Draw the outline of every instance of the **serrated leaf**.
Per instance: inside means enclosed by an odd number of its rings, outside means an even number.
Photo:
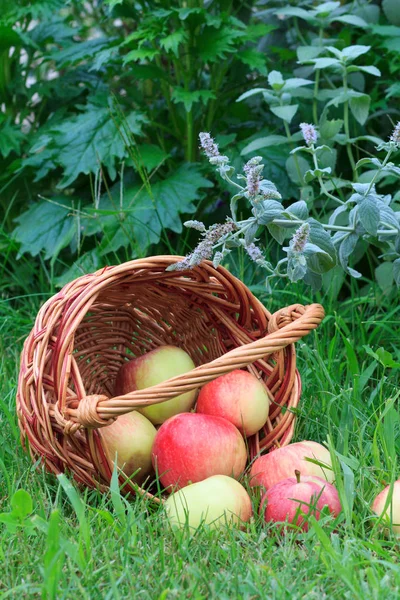
[[[284,106],[280,106],[270,107],[271,112],[272,112],[281,119],[287,122],[288,123],[290,123],[295,115],[298,109],[298,105],[288,105]]]
[[[142,126],[147,120],[143,113],[133,112],[124,117],[124,128],[121,123],[118,128],[107,108],[90,107],[87,111],[69,119],[65,119],[57,126],[50,130],[52,137],[48,149],[55,149],[51,156],[53,161],[64,169],[64,177],[59,185],[60,189],[71,185],[80,173],[88,174],[96,172],[101,164],[106,167],[112,180],[116,175],[115,162],[127,156],[127,147],[131,142],[126,135],[127,128],[132,136],[141,134]]]
[[[245,49],[237,51],[235,55],[235,58],[252,69],[264,75],[268,74],[267,73],[267,65],[266,67],[267,60],[265,55],[255,48],[245,48]]]
[[[13,233],[14,238],[20,245],[18,256],[28,252],[33,256],[37,256],[43,250],[45,254],[43,258],[55,260],[60,251],[70,243],[75,233],[75,225],[74,220],[71,216],[72,201],[64,198],[54,198],[52,202],[42,200],[32,206],[25,212],[20,215],[16,220],[18,224]],[[35,226],[31,226],[34,222]]]
[[[232,26],[221,26],[220,28],[210,27],[206,27],[197,38],[196,45],[197,52],[202,61],[210,63],[226,59],[228,54],[232,54],[235,50],[237,40],[243,38],[244,32],[232,28]]]
[[[165,152],[162,148],[153,144],[143,144],[138,146],[136,151],[138,159],[139,165],[150,171],[161,165],[170,155]],[[130,158],[126,161],[129,165]]]
[[[356,97],[351,97],[349,103],[350,109],[355,119],[362,125],[364,125],[367,119],[371,100],[369,95],[362,94]]]
[[[160,54],[159,50],[152,48],[142,47],[131,51],[124,56],[123,63],[125,65],[128,63],[133,61],[150,60],[150,61]]]
[[[373,196],[366,196],[363,201],[359,203],[359,210],[358,212],[360,220],[363,226],[368,233],[375,236],[377,232],[380,219],[380,214],[378,206]]]
[[[86,59],[91,58],[111,43],[110,38],[103,37],[84,41],[85,42],[76,42],[63,49],[55,51],[48,55],[47,58],[56,62],[58,68],[77,63]]]
[[[215,99],[216,97],[213,91],[209,90],[200,90],[190,91],[186,90],[182,87],[175,87],[172,92],[171,96],[173,103],[183,103],[187,112],[191,111],[193,104],[202,102],[205,107],[210,99]]]
[[[2,158],[6,158],[13,152],[20,154],[21,144],[25,140],[25,136],[22,132],[20,126],[12,124],[11,119],[6,119],[0,126],[0,154],[4,157]]]
[[[184,29],[180,29],[173,32],[169,35],[159,40],[159,43],[164,49],[167,52],[171,51],[176,57],[179,55],[179,46],[186,41],[187,37],[187,33]]]

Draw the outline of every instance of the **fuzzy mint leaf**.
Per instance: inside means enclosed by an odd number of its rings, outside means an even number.
[[[380,219],[380,213],[375,197],[372,195],[367,195],[359,204],[359,210],[358,212],[361,223],[365,229],[368,233],[375,236],[377,232]]]
[[[281,119],[290,124],[298,109],[298,105],[288,105],[284,106],[280,106],[270,107],[271,112]]]

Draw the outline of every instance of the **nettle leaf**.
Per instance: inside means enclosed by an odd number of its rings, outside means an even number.
[[[206,27],[198,37],[196,49],[201,60],[205,62],[215,62],[219,60],[225,60],[228,54],[232,54],[235,50],[235,47],[238,39],[243,38],[244,32],[232,28],[232,26],[226,26],[224,25],[219,28],[211,27]]]
[[[359,209],[358,213],[361,223],[367,232],[375,236],[377,232],[380,220],[380,213],[375,197],[372,195],[368,195],[358,205]]]
[[[350,109],[355,119],[362,125],[364,125],[366,121],[368,116],[371,99],[367,94],[359,94],[361,95],[351,97],[349,103]]]
[[[295,115],[298,109],[298,105],[288,105],[284,106],[280,106],[270,107],[271,112],[280,118],[288,123],[290,123]]]
[[[20,126],[12,124],[11,119],[5,119],[2,124],[0,121],[0,153],[5,159],[13,152],[19,154],[21,149],[21,143],[25,140],[25,136],[22,132]]]
[[[132,164],[137,169],[141,166],[150,171],[161,165],[170,155],[165,152],[162,148],[153,144],[141,144],[134,149],[135,156],[137,154],[137,164],[133,161],[132,161],[130,156],[126,161],[126,164]]]
[[[174,103],[183,103],[187,112],[191,111],[193,104],[200,102],[202,102],[205,107],[209,100],[216,98],[215,94],[210,90],[200,90],[190,91],[186,90],[182,87],[175,87],[172,92],[171,97]]]
[[[246,48],[235,53],[235,58],[244,64],[250,67],[250,69],[257,71],[263,75],[267,75],[266,56],[255,48]]]
[[[351,61],[355,60],[358,57],[368,52],[371,48],[371,46],[359,45],[353,45],[347,47],[342,50],[342,54],[347,60]]]
[[[160,39],[159,43],[164,49],[167,52],[171,51],[176,57],[179,55],[179,46],[187,40],[187,32],[183,29],[179,29],[162,39]]]
[[[152,184],[150,194],[147,189],[137,185],[126,188],[124,193],[122,210],[115,210],[115,206],[119,206],[119,186],[113,191],[115,199],[110,200],[107,195],[101,201],[100,209],[104,210],[114,209],[108,217],[103,217],[100,210],[96,228],[88,221],[87,225],[91,226],[88,235],[101,231],[105,232],[101,253],[106,254],[117,250],[121,247],[130,245],[136,249],[137,255],[143,255],[151,244],[158,242],[162,233],[162,228],[170,229],[179,234],[182,230],[180,214],[192,214],[196,208],[194,203],[200,196],[200,189],[212,187],[212,183],[203,177],[198,166],[191,164],[186,164],[177,169],[174,173],[165,179]]]
[[[75,220],[71,217],[72,200],[63,198],[55,198],[50,202],[44,199],[33,205],[15,220],[18,224],[13,233],[13,237],[20,245],[18,257],[27,252],[36,257],[43,250],[45,254],[43,258],[55,260],[62,249],[70,244],[75,234],[76,230]]]
[[[60,50],[54,51],[46,56],[45,58],[56,62],[58,69],[84,60],[89,58],[92,59],[96,54],[102,50],[112,42],[114,38],[112,39],[104,37],[83,41],[85,42],[76,42]]]
[[[127,140],[124,126],[115,124],[108,108],[90,107],[87,111],[70,119],[63,120],[61,124],[51,129],[52,138],[49,145],[49,149],[56,149],[51,157],[53,161],[64,169],[64,177],[58,186],[62,188],[68,187],[81,174],[96,173],[101,163],[106,167],[112,180],[116,177],[115,161],[124,158],[127,154],[126,148],[131,142]],[[125,127],[129,129],[131,135],[141,135],[142,125],[148,121],[143,114],[138,112],[132,112],[125,117],[124,122]]]

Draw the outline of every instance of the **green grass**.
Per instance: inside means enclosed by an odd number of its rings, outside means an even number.
[[[298,364],[303,379],[303,393],[298,415],[295,439],[329,440],[344,512],[336,523],[325,517],[320,523],[311,521],[309,531],[303,534],[292,531],[283,536],[276,527],[264,525],[257,516],[246,530],[230,529],[218,532],[201,529],[194,536],[186,533],[173,534],[161,512],[140,499],[125,502],[114,485],[113,491],[103,496],[95,492],[76,490],[65,476],[59,481],[33,466],[20,444],[15,412],[15,396],[19,357],[23,340],[30,330],[37,310],[46,297],[45,274],[34,290],[20,284],[25,280],[20,272],[14,283],[9,275],[0,300],[0,513],[0,598],[93,599],[189,599],[275,598],[279,599],[398,598],[400,593],[399,545],[394,537],[385,538],[380,525],[372,516],[370,505],[374,496],[383,486],[399,476],[396,458],[399,452],[399,370],[380,363],[390,362],[387,356],[373,357],[366,347],[375,352],[382,346],[399,361],[398,296],[383,297],[375,287],[363,296],[352,295],[347,301],[337,302],[328,296],[318,298],[327,308],[328,316],[320,329],[297,344]],[[292,286],[275,293],[266,303],[271,310],[299,301],[305,303],[312,299],[302,289]],[[13,300],[13,284],[18,292]]]

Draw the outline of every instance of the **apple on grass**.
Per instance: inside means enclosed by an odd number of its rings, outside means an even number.
[[[261,381],[250,372],[237,369],[231,372],[219,377],[205,385],[200,391],[197,402],[196,411],[199,413],[219,416],[228,420],[247,436],[251,436],[260,430],[265,424],[268,418],[270,401],[267,391]]]
[[[390,491],[390,485],[384,488],[376,497],[372,505],[372,510],[379,516],[383,515],[382,519],[383,523],[389,526],[396,535],[400,535],[400,480],[394,481],[392,495],[390,499],[388,499]]]
[[[124,364],[117,374],[114,392],[116,396],[124,395],[136,390],[141,390],[158,384],[175,376],[181,375],[195,368],[194,364],[190,356],[181,348],[170,345],[165,345],[157,348]],[[154,424],[159,425],[176,414],[190,410],[194,404],[196,398],[197,390],[193,390],[164,402],[137,409]]]
[[[190,482],[196,483],[214,475],[226,475],[238,478],[245,468],[247,457],[246,447],[242,436],[236,427],[223,418],[195,413],[181,413],[169,419],[159,428],[154,443],[152,453],[153,465],[163,486],[170,491],[187,486]]]
[[[208,525],[212,528],[219,528],[225,525],[239,525],[248,521],[252,515],[252,507],[250,498],[246,490],[239,482],[232,478],[224,475],[215,475],[196,483],[185,487],[170,495],[165,503],[165,507],[168,520],[173,527],[182,529],[187,525],[191,528],[197,528],[203,524]]]
[[[301,477],[297,470],[296,477],[283,479],[268,489],[262,498],[260,508],[260,513],[264,512],[264,518],[266,522],[291,522],[303,531],[308,531],[308,523],[304,516],[313,514],[318,521],[322,510],[325,505],[331,514],[335,517],[341,512],[342,508],[336,487],[317,476],[307,476]]]
[[[140,485],[153,470],[152,465],[151,452],[153,444],[157,431],[153,424],[145,417],[137,411],[119,416],[115,422],[99,430],[103,446],[110,464],[113,465],[117,457],[117,466],[133,481]],[[134,477],[130,477],[135,473]]]
[[[295,470],[298,470],[302,476],[315,476],[320,477],[331,483],[335,480],[329,450],[320,444],[312,441],[302,441],[282,447],[260,457],[255,460],[251,468],[250,475],[250,486],[262,486],[267,490],[272,486],[281,480],[294,476]],[[310,459],[313,461],[318,461],[322,465],[316,464],[305,459]]]

